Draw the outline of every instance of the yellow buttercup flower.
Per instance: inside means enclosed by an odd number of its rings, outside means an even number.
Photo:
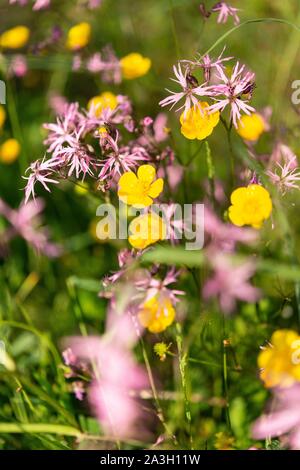
[[[141,306],[138,313],[138,318],[142,326],[148,329],[152,333],[159,333],[163,331],[170,326],[173,322],[175,318],[175,311],[169,297],[161,298],[157,295],[144,302]]]
[[[203,102],[199,101],[197,106],[195,106],[189,109],[186,114],[182,113],[180,117],[181,128],[181,132],[186,138],[191,140],[195,139],[202,140],[209,136],[213,131],[214,127],[218,124],[220,117],[220,112],[215,112],[210,114],[208,111],[209,106],[207,102]]]
[[[294,330],[283,329],[274,332],[271,338],[270,345],[263,349],[263,350],[258,357],[258,365],[261,370],[260,376],[267,388],[274,387],[288,387],[296,382],[300,381],[300,337]]]
[[[0,146],[0,160],[2,163],[9,164],[13,163],[18,157],[20,153],[21,149],[19,142],[15,139],[12,138],[7,140]]]
[[[153,203],[153,199],[158,197],[163,189],[163,182],[162,178],[155,179],[156,175],[156,171],[154,167],[148,164],[138,167],[137,175],[130,171],[123,174],[119,181],[119,188],[118,195],[121,201],[129,205],[132,205],[136,207],[145,207],[149,206]]]
[[[103,92],[102,94],[94,97],[89,100],[88,105],[88,107],[89,111],[92,107],[94,110],[95,116],[98,117],[100,116],[104,108],[109,108],[112,110],[116,108],[118,104],[118,102],[117,98],[113,93],[109,92]]]
[[[90,24],[86,22],[82,22],[72,27],[68,32],[66,45],[68,49],[72,50],[76,50],[80,49],[84,47],[89,43],[91,34],[91,28]]]
[[[125,79],[134,79],[142,76],[146,74],[149,70],[151,66],[151,61],[149,58],[145,57],[138,53],[131,53],[120,59],[120,63],[122,74]]]
[[[259,114],[255,113],[249,115],[243,115],[238,123],[237,133],[244,139],[248,141],[257,141],[262,134],[266,129],[264,120]]]
[[[166,236],[166,225],[161,217],[154,213],[147,213],[149,214],[144,214],[137,217],[132,220],[129,226],[129,234],[128,241],[135,249],[140,250],[144,249],[150,245],[155,243],[160,240],[164,240]]]
[[[6,113],[4,107],[0,105],[0,130],[2,129],[6,119]]]
[[[17,26],[4,32],[0,37],[0,47],[10,49],[16,49],[24,47],[27,43],[29,39],[30,35],[30,29],[25,26]]]
[[[247,187],[242,187],[235,189],[231,195],[231,204],[228,215],[230,220],[233,224],[238,226],[249,225],[257,229],[261,228],[264,221],[270,217],[272,210],[272,203],[268,190],[257,184],[251,184]]]

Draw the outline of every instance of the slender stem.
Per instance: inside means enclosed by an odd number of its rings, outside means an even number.
[[[187,361],[188,361],[186,353],[183,353],[182,342],[182,333],[180,323],[176,323],[176,328],[177,332],[176,337],[178,353],[179,363],[180,374],[181,378],[182,388],[184,396],[185,408],[185,414],[188,424],[189,434],[191,449],[192,451],[194,447],[192,431],[192,424],[191,411],[190,402],[187,389],[186,372]]]
[[[166,422],[160,402],[157,390],[155,384],[151,367],[145,346],[143,339],[144,338],[140,338],[140,342],[142,350],[143,357],[145,364],[149,380],[150,385],[152,392],[156,408],[157,415],[159,419],[166,431],[169,436],[173,439],[175,444],[177,445],[177,441],[175,436],[173,435]]]
[[[232,120],[230,120],[230,124],[228,125],[225,119],[221,116],[220,119],[226,131],[227,138],[229,150],[230,158],[230,168],[231,182],[233,187],[234,187],[235,181],[235,161],[232,143],[232,133],[231,135],[232,127]]]
[[[229,405],[228,381],[228,376],[227,355],[227,348],[229,344],[228,340],[226,339],[225,322],[225,316],[223,313],[223,339],[222,343],[223,373],[224,396],[226,403],[225,412],[226,416],[226,420],[228,428],[231,433],[231,423]]]
[[[172,33],[174,41],[176,51],[177,59],[179,60],[181,56],[180,51],[179,43],[176,31],[176,27],[174,13],[174,9],[173,0],[169,0],[170,10],[171,23]]]

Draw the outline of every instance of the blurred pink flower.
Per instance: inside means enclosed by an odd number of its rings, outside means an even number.
[[[16,77],[21,78],[25,76],[28,70],[27,61],[25,56],[21,55],[17,55],[13,57],[11,62],[9,66],[8,74],[11,76],[15,76]]]
[[[116,56],[111,46],[107,46],[102,49],[101,54],[100,52],[96,53],[87,60],[86,67],[89,72],[94,73],[100,73],[103,81],[107,83],[112,83],[119,84],[122,80],[122,76],[120,64],[119,60]]]
[[[24,6],[26,5],[28,0],[9,0],[9,3],[12,4],[19,4],[20,6]]]
[[[242,95],[251,95],[253,91],[254,87],[255,74],[251,72],[245,72],[245,65],[241,65],[237,62],[229,79],[222,69],[223,68],[218,68],[217,75],[218,79],[224,83],[215,85],[209,87],[211,95],[213,100],[218,102],[210,106],[210,112],[223,111],[228,104],[231,109],[231,120],[236,128],[238,124],[238,121],[241,117],[241,113],[250,114],[256,110],[248,104],[248,98],[242,100]],[[223,95],[224,97],[219,99],[214,97]]]
[[[300,385],[297,384],[289,388],[283,389],[274,389],[274,398],[270,413],[259,418],[254,424],[252,430],[252,434],[255,439],[266,439],[280,436],[284,436],[287,438],[283,440],[292,450],[300,450]]]
[[[41,226],[41,221],[40,216],[44,208],[44,203],[41,199],[37,199],[26,204],[22,203],[21,204],[18,209],[11,209],[0,197],[0,215],[4,216],[10,224],[11,226],[2,233],[1,234],[1,241],[6,243],[16,236],[20,236],[36,250],[44,254],[49,257],[54,257],[58,256],[62,253],[62,249],[60,246],[49,241],[48,232],[47,228]]]
[[[206,205],[204,215],[204,229],[206,234],[209,238],[209,248],[217,249],[220,252],[233,252],[237,243],[251,244],[258,240],[258,236],[256,231],[250,228],[242,227],[237,227],[230,224],[223,223],[214,213],[208,205]]]
[[[154,136],[155,140],[159,143],[164,141],[168,138],[167,125],[167,117],[165,113],[159,113],[153,123]]]
[[[94,375],[88,395],[90,405],[93,412],[100,422],[106,434],[121,438],[132,437],[142,432],[144,419],[142,410],[138,402],[134,397],[135,393],[149,385],[144,369],[136,363],[130,350],[138,339],[132,320],[128,315],[117,315],[110,310],[106,333],[100,338],[95,337],[79,338],[71,338],[67,341],[76,355],[91,362],[94,368]]]
[[[227,314],[232,313],[236,306],[236,301],[239,300],[251,303],[257,301],[260,297],[260,291],[248,282],[255,272],[255,263],[251,261],[248,261],[243,264],[235,265],[228,256],[219,254],[213,251],[207,253],[210,263],[214,270],[214,274],[212,278],[207,280],[203,288],[203,298],[208,299],[214,297],[219,297],[220,308]]]
[[[51,0],[35,0],[33,8],[33,10],[37,10],[46,9],[50,6],[51,2]]]
[[[185,292],[177,289],[170,288],[170,285],[177,282],[181,271],[176,269],[175,267],[171,267],[167,272],[164,279],[155,278],[151,272],[145,270],[144,276],[137,280],[135,284],[138,290],[144,294],[143,302],[145,302],[151,298],[158,295],[171,300],[172,304],[175,305],[179,301],[178,296],[185,295]]]
[[[288,191],[292,189],[300,189],[299,185],[300,177],[300,169],[297,163],[296,155],[294,158],[288,161],[283,165],[276,161],[276,166],[274,170],[267,170],[266,173],[269,177],[271,181],[279,190],[283,195]]]
[[[241,22],[237,14],[239,10],[239,9],[233,7],[228,4],[229,3],[223,2],[218,2],[212,7],[211,12],[215,12],[219,13],[217,21],[219,23],[226,23],[228,19],[229,16],[233,16],[234,24],[237,25]]]

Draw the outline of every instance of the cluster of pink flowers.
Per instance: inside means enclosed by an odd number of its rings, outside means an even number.
[[[191,107],[197,106],[199,97],[205,97],[216,102],[210,105],[209,112],[224,111],[225,107],[230,107],[230,118],[236,128],[242,113],[250,114],[256,110],[248,103],[252,96],[255,85],[255,73],[247,71],[245,66],[237,62],[234,67],[230,78],[224,71],[225,66],[224,63],[230,61],[233,57],[222,57],[223,52],[217,59],[211,59],[209,55],[200,58],[193,61],[189,60],[183,60],[179,62],[177,67],[173,67],[175,79],[171,79],[181,87],[181,91],[175,92],[167,90],[171,94],[160,102],[161,107],[171,106],[171,109],[180,102],[185,101],[177,110],[184,109],[185,115]],[[203,70],[205,82],[199,85],[198,79],[195,75],[198,69]]]
[[[145,118],[138,124],[132,116],[132,107],[128,97],[118,94],[116,108],[104,107],[100,113],[96,106],[92,104],[89,110],[80,109],[78,103],[67,103],[62,99],[55,98],[54,106],[58,114],[55,123],[43,124],[48,133],[45,143],[48,152],[45,157],[32,163],[27,170],[25,197],[26,201],[35,196],[35,187],[37,182],[41,184],[45,190],[50,191],[49,184],[57,184],[59,180],[73,177],[77,179],[83,180],[88,176],[98,182],[103,191],[110,188],[124,172],[135,169],[141,162],[154,161],[167,158],[171,159],[172,155],[167,148],[161,148],[160,144],[168,137],[151,118]],[[131,133],[134,138],[124,144],[118,126],[121,126]],[[101,155],[97,154],[98,143],[100,145]],[[160,121],[165,119],[159,116]]]

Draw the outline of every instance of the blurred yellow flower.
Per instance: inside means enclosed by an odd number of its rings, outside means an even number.
[[[0,105],[0,130],[2,129],[6,119],[6,112],[3,106]]]
[[[117,96],[110,92],[103,92],[103,93],[90,99],[88,103],[88,109],[89,111],[92,107],[94,109],[94,113],[96,117],[99,117],[104,109],[106,108],[110,108],[112,110],[116,108],[118,104]]]
[[[169,298],[168,297],[160,298],[158,296],[154,296],[148,300],[141,305],[139,309],[138,317],[140,322],[142,326],[146,328],[152,333],[159,333],[163,331],[170,326],[173,322],[175,318],[175,310]]]
[[[18,157],[20,153],[21,149],[19,142],[15,139],[12,138],[7,140],[0,146],[0,160],[2,163],[9,164],[13,163]]]
[[[181,132],[186,138],[191,140],[195,139],[202,140],[209,136],[213,131],[214,127],[218,124],[220,117],[220,113],[216,112],[209,114],[208,110],[209,106],[207,102],[198,101],[198,107],[193,107],[188,110],[186,114],[182,113],[180,117],[181,128]]]
[[[242,187],[235,189],[231,195],[231,205],[229,208],[229,218],[232,223],[237,226],[250,225],[257,229],[261,228],[264,221],[270,217],[272,210],[272,203],[268,190],[257,184],[251,184],[247,187]]]
[[[238,125],[237,132],[242,138],[248,141],[257,141],[262,134],[265,130],[265,123],[262,117],[258,113],[254,113],[250,115],[243,115],[239,121],[238,120]]]
[[[166,227],[163,219],[154,213],[147,213],[149,214],[144,214],[137,217],[132,220],[129,226],[129,234],[128,241],[135,249],[140,250],[144,249],[148,246],[155,243],[160,240],[164,240],[166,236]]]
[[[297,381],[300,381],[300,337],[294,330],[283,329],[274,332],[271,338],[270,345],[264,348],[258,357],[258,365],[261,370],[260,377],[267,388],[280,386],[281,387],[288,387]]]
[[[0,47],[5,48],[12,49],[16,49],[21,48],[26,45],[29,39],[30,35],[30,29],[25,26],[17,26],[4,32],[0,37]]]
[[[215,434],[215,448],[218,450],[233,450],[233,446],[235,442],[235,438],[230,436],[224,432],[223,433],[222,431]]]
[[[123,76],[126,79],[134,79],[142,76],[146,74],[149,70],[151,66],[151,61],[149,58],[145,57],[138,53],[131,53],[120,59],[120,64]]]
[[[136,207],[145,207],[149,206],[153,203],[153,199],[158,197],[163,190],[164,183],[161,177],[155,180],[156,175],[156,171],[154,167],[148,164],[138,167],[137,175],[130,171],[123,174],[119,181],[119,188],[118,195],[121,201],[129,205],[133,205]]]
[[[91,34],[91,28],[90,24],[86,22],[82,22],[72,27],[68,32],[66,44],[67,48],[71,50],[76,50],[80,49],[84,47],[89,43]]]

